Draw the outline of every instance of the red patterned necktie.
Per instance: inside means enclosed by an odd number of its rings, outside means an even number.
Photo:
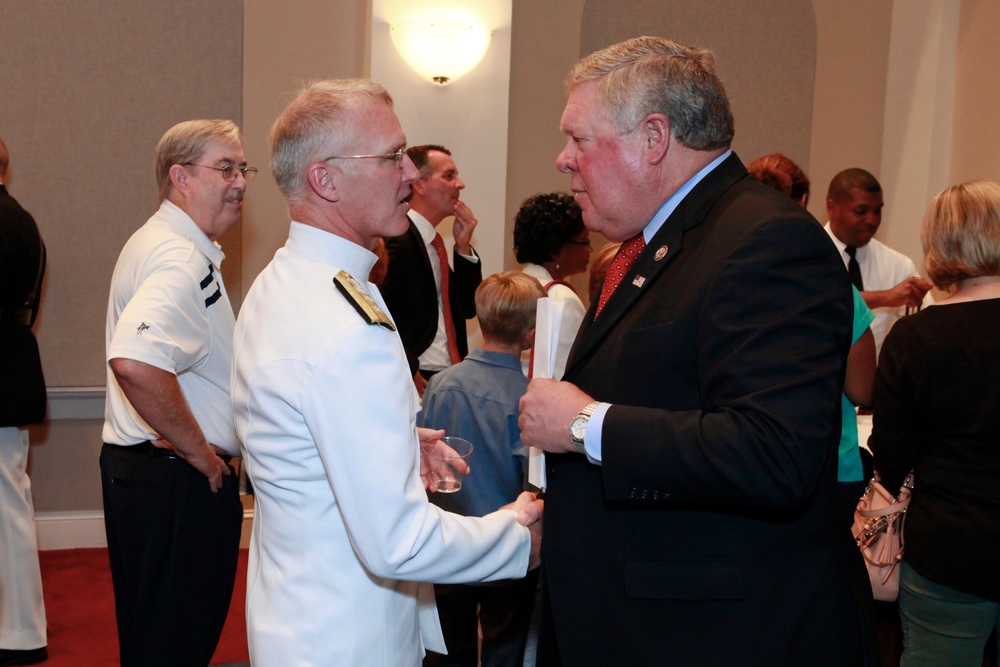
[[[595,315],[595,320],[600,313],[636,258],[640,255],[645,246],[645,242],[642,232],[634,237],[624,242],[620,247],[606,273]]]
[[[447,343],[449,354],[452,364],[457,364],[461,359],[457,345],[456,331],[451,312],[449,288],[450,274],[448,259],[442,237],[436,233],[432,243],[436,250],[440,261],[441,281],[441,294],[443,314],[446,326]]]

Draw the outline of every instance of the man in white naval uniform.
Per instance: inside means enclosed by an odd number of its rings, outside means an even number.
[[[407,196],[418,173],[405,152],[406,139],[385,89],[367,80],[315,82],[290,103],[271,129],[272,172],[288,203],[292,219],[288,241],[254,282],[239,314],[234,339],[233,401],[237,431],[256,495],[247,589],[248,638],[254,667],[329,665],[417,667],[426,649],[444,651],[431,585],[423,582],[460,583],[522,577],[537,558],[540,507],[530,494],[523,494],[514,511],[504,509],[479,519],[446,513],[428,502],[422,477],[421,447],[436,447],[442,432],[415,429],[418,399],[403,347],[377,288],[366,279],[377,258],[372,251],[378,237],[399,235],[407,230]]]

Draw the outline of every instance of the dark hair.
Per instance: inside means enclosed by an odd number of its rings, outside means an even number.
[[[861,168],[848,168],[835,175],[831,181],[828,191],[828,198],[839,201],[851,195],[852,190],[859,189],[868,193],[879,193],[883,191],[879,182],[872,174]]]
[[[421,180],[426,180],[430,175],[428,172],[428,153],[432,151],[440,152],[450,156],[452,154],[450,150],[440,145],[427,144],[410,147],[405,151],[420,173]]]
[[[581,210],[571,195],[564,193],[548,193],[535,195],[523,201],[515,218],[514,233],[514,248],[517,261],[521,263],[532,263],[540,265],[553,259],[563,246],[583,231],[584,225]]]

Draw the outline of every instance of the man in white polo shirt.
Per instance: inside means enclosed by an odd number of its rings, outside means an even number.
[[[125,244],[112,277],[106,328],[107,396],[101,465],[106,527],[115,595],[122,666],[204,667],[212,658],[227,614],[235,580],[242,514],[237,481],[228,460],[239,453],[233,422],[229,388],[234,313],[219,271],[224,255],[217,240],[240,221],[244,189],[257,170],[247,167],[239,130],[230,120],[194,120],[175,125],[161,138],[155,153],[161,207]]]

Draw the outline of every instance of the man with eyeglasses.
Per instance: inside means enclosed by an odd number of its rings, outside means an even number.
[[[229,120],[191,120],[174,125],[158,142],[155,159],[161,207],[128,241],[120,254],[112,279],[106,327],[107,393],[101,467],[107,539],[114,586],[121,666],[206,667],[215,651],[227,614],[235,580],[242,516],[237,480],[229,460],[239,454],[229,392],[234,314],[220,272],[224,254],[218,240],[240,221],[245,188],[257,170],[247,166],[239,128]]]
[[[420,145],[406,150],[419,172],[419,177],[412,185],[408,228],[405,234],[385,239],[388,265],[382,292],[400,333],[418,392],[422,395],[430,377],[463,359],[468,353],[466,320],[476,316],[474,294],[482,279],[482,265],[470,243],[478,222],[468,206],[458,198],[465,187],[449,149],[439,145]],[[454,268],[449,267],[442,239],[436,228],[443,220],[454,215]]]
[[[456,516],[429,503],[425,492],[430,464],[421,450],[441,450],[443,432],[415,428],[419,403],[399,335],[378,288],[367,279],[376,260],[374,249],[378,237],[401,235],[407,228],[408,195],[419,173],[404,152],[406,138],[384,87],[366,80],[318,81],[299,94],[281,114],[271,129],[272,170],[292,216],[288,240],[253,283],[236,324],[232,388],[235,421],[256,503],[248,573],[248,635],[251,661],[257,667],[328,665],[418,667],[425,650],[445,651],[431,582],[463,583],[524,577],[540,546],[540,522],[526,528],[540,513],[532,494],[523,494],[514,505],[479,518]]]

